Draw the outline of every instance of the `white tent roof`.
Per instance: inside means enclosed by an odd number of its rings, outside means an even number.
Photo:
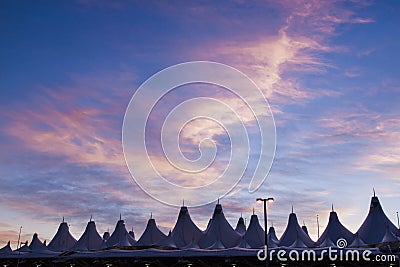
[[[128,234],[135,240],[135,235],[133,230],[131,230],[131,232],[130,230]]]
[[[246,227],[244,221],[244,220],[241,215],[238,221],[236,226],[235,231],[239,233],[240,235],[244,235],[246,231]]]
[[[148,221],[146,228],[139,240],[137,241],[136,245],[139,246],[151,246],[156,244],[160,242],[167,237],[166,236],[166,235],[160,231],[156,224],[155,220],[151,217]]]
[[[336,247],[336,243],[338,239],[344,238],[347,242],[347,244],[351,244],[353,242],[354,238],[354,234],[349,231],[340,221],[336,212],[332,210],[330,213],[328,224],[324,231],[316,243],[317,246],[322,246],[320,247],[327,246],[331,246],[332,242]]]
[[[24,242],[26,243],[21,243],[24,245],[22,246],[21,247],[17,249],[17,251],[22,252],[30,252],[31,250],[28,245],[28,241]]]
[[[63,221],[59,226],[59,227],[55,235],[51,241],[48,246],[48,249],[54,251],[66,251],[71,249],[75,244],[77,242],[75,238],[71,235],[69,231],[69,227],[67,223]]]
[[[12,250],[10,245],[10,241],[8,241],[7,245],[6,245],[2,248],[0,250],[0,254],[8,254],[12,253]]]
[[[348,247],[356,247],[365,246],[366,244],[358,234],[357,232],[355,235],[355,237],[353,241]]]
[[[308,235],[309,235],[308,230],[306,225],[302,225],[304,226],[301,226],[302,230]]]
[[[268,234],[268,247],[273,248],[278,247],[279,240],[278,239],[276,235],[275,229],[272,225],[269,229]]]
[[[202,248],[229,248],[237,246],[240,242],[240,236],[232,227],[226,219],[223,212],[221,204],[217,204],[215,208],[211,222],[203,237],[199,240],[199,246]]]
[[[165,238],[160,242],[155,245],[160,246],[162,246],[176,248],[178,247],[174,241],[171,234],[171,230],[170,230],[166,238]]]
[[[202,231],[198,228],[192,220],[186,206],[182,206],[179,213],[177,221],[172,231],[165,241],[160,243],[160,245],[177,247],[180,248],[186,247],[190,245],[195,246],[194,243],[197,243],[203,235]]]
[[[386,233],[387,228],[394,234],[398,233],[399,230],[397,228],[387,217],[384,212],[377,196],[372,196],[371,203],[369,213],[357,232],[360,237],[368,244],[376,244],[381,243]]]
[[[265,242],[265,234],[263,228],[260,226],[258,218],[256,214],[252,214],[249,225],[244,237],[245,241],[249,244],[251,248],[260,248],[264,246]]]
[[[131,246],[136,244],[136,242],[128,232],[126,229],[125,225],[124,220],[120,219],[117,223],[114,231],[110,237],[106,240],[106,247],[123,246]]]
[[[385,234],[381,241],[381,243],[394,242],[400,241],[399,240],[390,230],[388,226],[386,229],[386,230]]]
[[[322,241],[322,242],[317,245],[320,247],[337,247],[337,244],[334,242],[328,237],[323,240]]]
[[[94,221],[89,221],[84,232],[77,242],[73,247],[72,250],[96,250],[101,248],[103,241],[103,240],[97,231],[96,226]]]
[[[246,240],[245,235],[242,235],[240,241],[240,243],[236,246],[239,248],[251,248],[250,244],[248,244],[248,242]]]
[[[47,247],[39,240],[38,235],[37,233],[34,233],[32,240],[29,246],[29,249],[33,251],[38,251],[47,250]]]
[[[296,214],[292,212],[289,216],[288,223],[286,228],[284,232],[279,241],[279,246],[292,247],[304,247],[303,244],[307,247],[313,247],[314,243],[311,239],[303,230],[300,226],[298,222]]]

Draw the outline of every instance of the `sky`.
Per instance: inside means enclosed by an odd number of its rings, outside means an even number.
[[[92,215],[100,233],[113,230],[120,214],[128,227],[140,236],[151,213],[163,232],[167,233],[175,223],[180,208],[163,204],[144,193],[132,178],[125,162],[122,144],[122,128],[125,112],[132,96],[143,82],[156,73],[172,65],[190,61],[212,61],[229,65],[244,73],[258,86],[269,103],[276,126],[276,153],[269,175],[257,192],[249,193],[247,189],[257,159],[260,143],[254,130],[254,119],[241,101],[221,87],[210,85],[186,85],[172,91],[159,101],[150,115],[147,127],[146,142],[154,166],[171,181],[181,185],[200,185],[211,182],[221,174],[229,162],[230,140],[224,128],[212,121],[200,120],[189,123],[183,127],[179,139],[184,156],[192,160],[199,157],[198,142],[209,137],[218,149],[216,160],[205,173],[190,175],[173,170],[162,154],[160,131],[167,114],[180,103],[193,98],[205,97],[218,99],[236,109],[250,136],[250,156],[245,174],[236,187],[220,200],[228,220],[234,227],[240,214],[248,220],[254,210],[262,218],[262,205],[255,203],[257,197],[275,197],[268,210],[269,223],[275,226],[278,236],[284,231],[292,206],[301,224],[306,224],[313,239],[317,237],[317,213],[322,231],[327,223],[332,203],[343,224],[355,233],[367,214],[374,187],[388,217],[396,224],[400,200],[400,74],[400,35],[398,31],[400,4],[396,1],[198,1],[114,1],[92,0],[60,1],[6,1],[0,3],[0,246],[10,240],[16,246],[20,226],[22,226],[22,241],[29,240],[36,231],[42,240],[51,240],[64,215],[74,236],[78,239]],[[189,209],[195,223],[204,230],[214,208],[215,203]],[[208,105],[191,105],[190,111],[208,110]],[[240,125],[228,122],[236,130]]]

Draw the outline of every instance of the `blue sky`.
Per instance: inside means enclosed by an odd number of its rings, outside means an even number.
[[[278,235],[283,232],[292,204],[301,223],[305,222],[312,236],[316,237],[316,213],[320,216],[321,229],[326,225],[332,202],[343,223],[352,231],[356,231],[368,211],[370,197],[374,186],[389,218],[395,223],[400,197],[397,189],[400,182],[400,107],[399,53],[400,41],[398,30],[400,5],[395,1],[279,1],[253,2],[231,1],[222,3],[177,1],[173,4],[162,2],[81,0],[77,1],[1,1],[0,6],[0,111],[0,244],[11,240],[15,246],[19,226],[23,225],[23,240],[28,240],[34,232],[47,241],[53,236],[60,221],[65,216],[75,237],[79,237],[92,213],[100,232],[113,228],[121,212],[127,224],[140,236],[151,211],[165,233],[175,224],[178,209],[157,202],[141,191],[130,176],[123,157],[121,139],[123,118],[129,100],[140,84],[155,73],[171,65],[193,60],[209,60],[231,65],[249,76],[262,90],[272,109],[277,129],[277,147],[275,159],[269,176],[257,193],[248,194],[247,187],[250,178],[245,176],[241,183],[221,201],[230,222],[234,226],[241,212],[248,219],[254,206],[259,215],[262,210],[253,200],[259,196],[274,196],[276,200],[270,208],[269,217],[276,227]],[[188,91],[183,88],[166,97],[155,113],[162,114],[183,99],[201,96],[213,97],[230,102],[232,97],[212,87],[199,87]],[[196,223],[204,229],[213,209],[213,204],[189,210]],[[199,132],[214,139],[223,153],[230,147],[225,136],[213,125]],[[198,152],[194,127],[187,130],[183,144],[190,155]],[[160,128],[162,115],[152,120],[153,130]],[[148,137],[157,144],[158,133],[151,132]],[[211,172],[218,173],[221,169],[219,164]],[[186,179],[178,175],[171,179]]]

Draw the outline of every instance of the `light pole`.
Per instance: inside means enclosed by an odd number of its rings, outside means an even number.
[[[268,248],[268,236],[267,219],[267,202],[273,202],[274,200],[274,198],[273,197],[270,197],[266,198],[257,198],[256,201],[259,202],[263,202],[264,206],[264,221],[265,237],[264,235],[265,241],[265,250],[266,256],[265,254],[266,260],[266,266],[268,267],[268,254],[267,256]]]

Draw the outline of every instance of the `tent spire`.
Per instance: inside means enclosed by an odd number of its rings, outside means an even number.
[[[183,198],[183,202],[182,206],[185,206],[185,202]]]
[[[373,194],[375,198],[376,196],[375,187],[374,189],[373,187]]]
[[[90,223],[92,220],[92,213],[90,217]]]
[[[332,202],[332,212],[334,212],[334,207]]]
[[[292,204],[292,213],[294,213],[294,209]]]
[[[122,220],[122,217],[121,212],[119,217],[121,217],[118,219]]]
[[[152,219],[152,211],[151,214],[150,219]]]
[[[241,216],[240,216],[242,219],[242,213],[241,211]]]
[[[219,200],[220,200],[218,197],[217,204],[219,204]]]
[[[64,217],[63,215],[62,222],[63,224],[64,222]]]
[[[255,210],[253,206],[253,216],[255,214]]]

